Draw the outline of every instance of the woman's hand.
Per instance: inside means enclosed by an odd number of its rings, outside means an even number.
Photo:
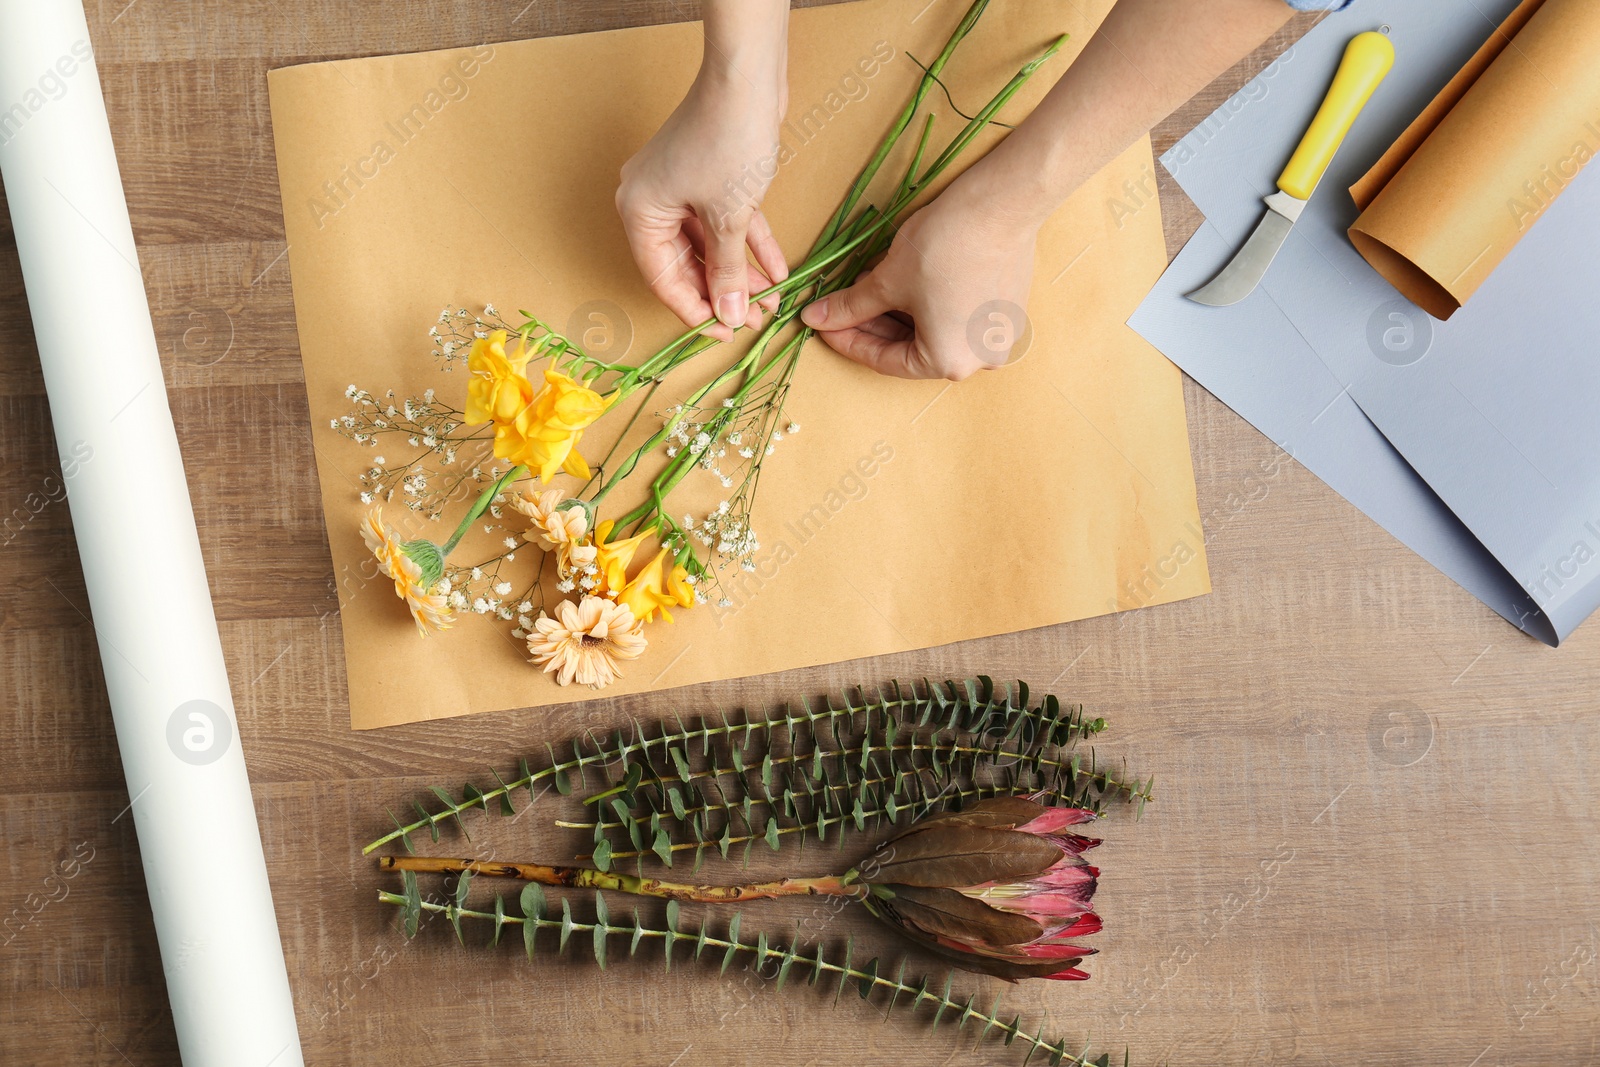
[[[802,320],[839,353],[882,373],[905,378],[946,378],[957,381],[1006,363],[1016,342],[1027,334],[1025,310],[1031,285],[1038,223],[999,209],[982,167],[975,167],[902,225],[884,259],[850,286],[813,303],[802,312]]]
[[[785,63],[787,3],[776,6],[767,0],[735,0],[706,4],[706,48],[701,70],[689,93],[654,137],[623,168],[616,201],[635,261],[656,296],[689,326],[714,317],[721,321],[705,333],[731,341],[734,327],[761,322],[761,308],[751,303],[749,295],[789,276],[784,256],[759,206],[778,168],[779,129],[787,102]],[[760,302],[770,311],[779,303],[775,294]],[[746,259],[747,246],[760,269]]]
[[[1164,117],[1261,43],[1288,20],[1292,10],[1280,0],[1118,0],[1087,44],[1034,111],[996,147],[904,225],[883,261],[854,285],[808,307],[801,316],[839,352],[880,371],[901,376],[962,378],[1005,361],[1010,342],[1023,336],[1036,233],[1056,206]]]

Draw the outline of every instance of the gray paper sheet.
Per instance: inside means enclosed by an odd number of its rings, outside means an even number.
[[[1162,162],[1208,218],[1129,322],[1179,366],[1390,532],[1520,629],[1554,646],[1600,605],[1600,301],[1600,175],[1583,171],[1467,306],[1447,322],[1437,322],[1406,301],[1359,257],[1345,235],[1357,212],[1347,190],[1510,12],[1516,0],[1437,0],[1427,4],[1366,2],[1329,17],[1163,156]],[[1183,299],[1225,264],[1261,218],[1262,204],[1325,93],[1350,36],[1386,23],[1398,54],[1395,67],[1363,113],[1261,287],[1239,306],[1210,309]]]

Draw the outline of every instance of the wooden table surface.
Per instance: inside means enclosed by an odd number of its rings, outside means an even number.
[[[867,681],[986,672],[1079,699],[1112,722],[1099,752],[1157,777],[1159,798],[1143,820],[1107,819],[1099,907],[1107,922],[1089,983],[1032,983],[1007,994],[1017,1011],[1141,1063],[1429,1063],[1455,1067],[1600,1061],[1600,851],[1593,766],[1600,746],[1600,626],[1592,622],[1556,652],[1522,636],[1354,509],[1192,382],[1185,390],[1215,593],[1193,601],[935,650],[568,709],[499,714],[357,734],[349,730],[333,576],[318,506],[263,76],[271,66],[690,18],[673,0],[333,3],[316,0],[90,0],[89,16],[231,674],[308,1064],[551,1062],[708,1063],[1020,1062],[1020,1052],[952,1037],[900,1012],[890,1022],[854,998],[832,1007],[819,989],[777,993],[749,974],[681,964],[663,978],[659,958],[525,962],[518,950],[458,947],[441,923],[407,943],[373,894],[388,883],[355,851],[419,790],[514,764],[546,739],[675,708],[751,707]],[[67,506],[50,499],[57,462],[8,215],[0,211],[0,512],[32,516],[5,527],[0,615],[4,713],[0,718],[0,912],[12,916],[0,938],[0,1064],[157,1065],[178,1062],[157,949]],[[1303,19],[1156,131],[1162,149],[1309,25]],[[479,831],[504,855],[535,856],[547,832],[504,820]],[[1169,252],[1200,223],[1193,207],[1163,183]],[[824,933],[892,952],[857,915]],[[85,310],[84,343],[115,350]],[[774,903],[772,927],[799,914]]]

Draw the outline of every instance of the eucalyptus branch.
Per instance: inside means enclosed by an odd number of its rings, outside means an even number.
[[[547,744],[548,764],[534,771],[525,758],[510,778],[491,770],[493,783],[464,785],[459,801],[439,785],[430,789],[430,807],[414,800],[415,819],[407,823],[390,813],[395,828],[362,848],[365,855],[398,839],[411,852],[410,835],[426,829],[434,841],[439,840],[441,823],[453,822],[465,833],[464,814],[474,809],[516,814],[515,794],[526,789],[530,804],[551,787],[564,796],[573,792],[575,771],[579,789],[586,789],[590,769],[621,771],[623,785],[635,766],[641,781],[651,754],[675,751],[686,758],[698,747],[703,758],[715,744],[738,745],[742,755],[759,739],[779,738],[792,749],[797,737],[806,741],[826,735],[842,746],[844,738],[891,717],[900,727],[934,725],[973,733],[1025,737],[1056,745],[1096,733],[1105,727],[1104,719],[1085,720],[1081,706],[1061,704],[1053,695],[1030,707],[1026,684],[998,691],[987,676],[963,682],[923,683],[921,688],[894,683],[871,698],[863,691],[845,695],[839,705],[830,700],[818,707],[802,699],[798,710],[783,708],[767,718],[731,717],[725,712],[690,725],[676,714],[672,726],[660,724],[654,737],[636,720],[629,735],[618,729],[610,740],[584,734],[562,744],[563,757]],[[609,793],[622,791],[614,784]]]
[[[614,921],[604,896],[596,892],[593,922],[574,918],[570,900],[562,898],[559,917],[553,915],[539,883],[529,883],[520,894],[521,915],[508,913],[504,897],[496,895],[493,912],[466,908],[470,874],[463,874],[450,901],[441,903],[422,898],[414,875],[407,875],[404,894],[379,891],[379,902],[400,907],[406,936],[415,936],[423,913],[445,914],[463,943],[462,920],[493,923],[492,942],[497,946],[506,927],[520,927],[528,959],[536,958],[539,933],[556,933],[560,953],[575,939],[590,947],[597,963],[603,970],[613,939],[626,943],[631,958],[645,941],[661,941],[666,969],[670,971],[674,949],[691,946],[697,961],[709,950],[720,955],[720,973],[725,974],[736,959],[744,958],[753,973],[770,979],[782,990],[796,965],[810,972],[809,985],[816,986],[825,976],[835,982],[835,1004],[852,985],[861,1000],[888,993],[883,1009],[887,1015],[897,1007],[933,1008],[932,1029],[949,1019],[959,1032],[981,1023],[978,1040],[996,1036],[1007,1046],[1019,1040],[1029,1049],[1023,1065],[1042,1052],[1049,1064],[1107,1067],[1109,1053],[1090,1061],[1088,1050],[1069,1045],[1064,1038],[1046,1039],[1044,1022],[1034,1031],[1022,1026],[1020,1014],[1007,1021],[999,1014],[1000,996],[985,1010],[978,1006],[976,992],[962,1001],[953,996],[954,971],[947,974],[941,989],[928,978],[908,980],[903,959],[891,977],[875,957],[862,964],[855,963],[853,938],[846,941],[842,960],[834,960],[824,945],[775,944],[763,930],[753,942],[740,933],[742,913],[733,913],[722,936],[712,933],[709,923],[685,924],[676,900],[668,901],[664,924],[648,923],[635,907],[630,920]]]
[[[671,812],[677,826],[667,820],[666,813],[584,821],[556,820],[556,827],[589,830],[596,840],[595,851],[578,857],[608,867],[618,861],[653,855],[670,868],[675,854],[694,849],[694,870],[698,870],[706,849],[715,847],[725,860],[733,847],[743,845],[747,864],[751,846],[762,841],[776,852],[785,836],[814,834],[824,844],[835,827],[835,847],[842,849],[849,831],[864,832],[897,822],[908,813],[912,819],[994,796],[1035,795],[1048,804],[1102,812],[1104,794],[1119,789],[1138,788],[1142,798],[1154,781],[1132,788],[1093,770],[1087,777],[1050,779],[1012,773],[996,782],[947,781],[941,786],[930,786],[927,768],[853,782],[832,783],[817,792],[841,799],[817,801],[815,797],[785,797],[783,801],[750,799],[745,805],[729,803],[682,806],[682,797],[676,798]],[[620,828],[635,848],[617,848],[611,834]],[[712,812],[724,813],[720,834],[708,828]],[[785,806],[789,799],[812,802],[803,811]],[[841,794],[857,792],[852,803],[843,804]],[[735,832],[735,815],[745,824],[743,832]],[[917,796],[910,795],[909,783],[917,785]],[[771,812],[762,819],[754,813]]]

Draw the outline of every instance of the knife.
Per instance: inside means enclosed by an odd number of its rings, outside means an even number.
[[[1395,52],[1385,33],[1370,31],[1355,36],[1349,43],[1332,84],[1309,128],[1277,181],[1277,191],[1265,198],[1266,215],[1229,264],[1206,285],[1186,295],[1191,301],[1210,306],[1230,306],[1243,300],[1255,290],[1294,226],[1358,115],[1393,65]]]

